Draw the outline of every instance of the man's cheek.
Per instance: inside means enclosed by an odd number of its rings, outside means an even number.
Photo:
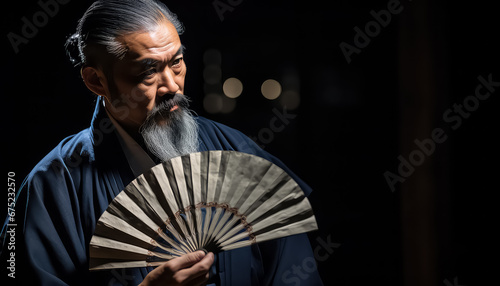
[[[142,89],[136,86],[137,87],[132,88],[130,92],[129,99],[130,97],[130,102],[136,105],[147,105],[147,103],[151,100],[148,100],[148,96],[147,96],[145,91]]]
[[[126,106],[131,109],[139,109],[143,108],[147,109],[152,101],[154,101],[154,95],[148,97],[148,93],[141,88],[137,86],[129,88],[125,91],[121,90],[119,98],[121,104]]]
[[[184,94],[184,86],[185,78],[187,70],[185,63],[184,62],[184,66],[181,72],[177,77],[176,82],[179,87],[179,92],[182,94]]]

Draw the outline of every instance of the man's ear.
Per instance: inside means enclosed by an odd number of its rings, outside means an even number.
[[[88,89],[94,93],[100,96],[106,97],[109,93],[108,85],[105,77],[102,71],[93,67],[88,66],[84,66],[81,70],[81,75],[84,82]]]

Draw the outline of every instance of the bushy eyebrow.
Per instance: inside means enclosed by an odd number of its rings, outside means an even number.
[[[140,65],[147,68],[148,67],[156,66],[159,62],[159,61],[154,59],[148,58],[136,62]],[[183,55],[184,53],[185,48],[182,44],[180,47],[175,54],[174,53],[173,59],[180,55]]]
[[[179,55],[183,55],[184,53],[185,48],[184,45],[181,44],[180,48],[178,50],[174,56],[174,58]]]
[[[142,66],[143,67],[147,67],[145,68],[155,66],[157,65],[159,61],[157,60],[152,59],[148,58],[138,61],[138,64]]]

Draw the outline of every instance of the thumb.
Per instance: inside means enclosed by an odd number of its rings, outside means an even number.
[[[207,254],[203,251],[194,251],[196,252],[189,253],[177,258],[170,261],[172,264],[171,263],[171,268],[173,271],[177,271],[191,266],[202,260],[205,256]]]

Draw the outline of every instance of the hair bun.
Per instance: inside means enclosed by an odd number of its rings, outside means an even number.
[[[80,34],[78,33],[74,33],[67,39],[65,45],[66,53],[69,58],[70,62],[75,66],[81,65],[83,60],[82,60],[79,46],[80,44]]]

